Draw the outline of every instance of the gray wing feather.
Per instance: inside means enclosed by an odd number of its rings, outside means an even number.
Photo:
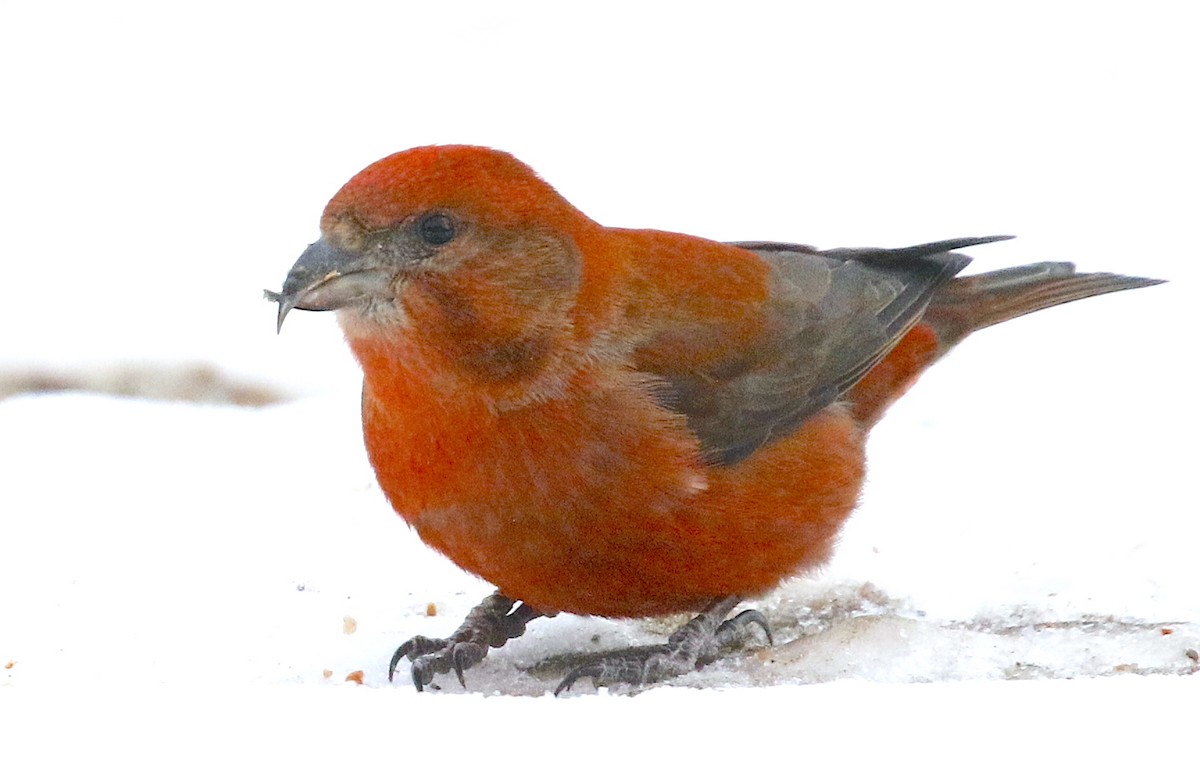
[[[757,242],[733,244],[756,253],[770,265],[772,335],[729,375],[660,375],[666,383],[665,404],[687,417],[689,425],[712,460],[725,466],[738,463],[766,443],[788,435],[809,417],[836,400],[877,364],[921,317],[934,291],[960,272],[971,259],[952,250],[1007,238],[1001,236],[952,240],[900,249],[844,248],[820,251],[801,245]]]

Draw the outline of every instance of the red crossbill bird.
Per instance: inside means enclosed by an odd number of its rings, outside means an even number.
[[[539,616],[565,612],[617,618],[700,612],[665,644],[589,661],[568,674],[559,691],[585,676],[597,683],[648,683],[694,669],[768,624],[753,609],[727,619],[736,605],[828,560],[839,529],[857,503],[864,474],[866,436],[883,412],[929,366],[973,331],[1049,306],[1160,281],[1105,273],[1077,273],[1070,263],[1039,263],[959,278],[970,259],[956,251],[1006,237],[963,238],[898,249],[832,249],[766,242],[723,243],[662,231],[608,228],[589,219],[515,157],[485,147],[433,146],[395,153],[355,175],[330,201],[321,219],[321,238],[303,253],[276,294],[279,327],[291,309],[333,310],[363,371],[362,416],[366,449],[384,495],[426,544],[498,588],[449,639],[413,638],[396,650],[388,675],[407,657],[418,689],[448,670],[462,673]]]

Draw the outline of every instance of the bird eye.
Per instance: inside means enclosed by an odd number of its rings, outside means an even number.
[[[421,237],[425,242],[434,245],[443,245],[455,237],[455,225],[452,219],[444,214],[431,214],[423,218],[418,225],[418,230]]]

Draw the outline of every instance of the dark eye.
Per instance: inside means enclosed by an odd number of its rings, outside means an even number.
[[[427,243],[434,245],[443,245],[455,237],[455,225],[452,219],[444,214],[432,214],[424,217],[417,226],[421,238]]]

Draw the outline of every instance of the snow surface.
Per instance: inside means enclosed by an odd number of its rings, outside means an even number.
[[[697,4],[678,10],[605,4],[604,15],[548,4],[507,11],[466,4],[243,7],[215,3],[195,7],[125,4],[0,7],[5,79],[0,205],[7,228],[0,333],[0,459],[0,769],[14,775],[110,769],[149,773],[485,768],[490,773],[682,767],[999,772],[1194,770],[1200,599],[1195,593],[1197,418],[1194,385],[1198,121],[1185,95],[1200,64],[1179,3],[1142,3],[1133,17],[1112,6],[1004,3],[1003,12],[919,4],[839,5],[816,12],[766,4],[731,15]],[[1050,258],[1172,282],[1049,311],[973,336],[896,406],[872,437],[869,485],[829,567],[755,602],[775,626],[777,644],[640,693],[579,687],[565,698],[548,697],[565,662],[583,652],[663,640],[674,621],[541,620],[458,683],[418,696],[406,682],[386,683],[386,658],[408,635],[446,635],[490,588],[424,548],[384,502],[365,460],[358,431],[358,375],[330,316],[294,313],[280,338],[260,289],[275,288],[315,230],[320,207],[349,175],[385,153],[427,142],[476,142],[515,151],[593,218],[619,226],[649,225],[719,238],[900,245],[963,234],[1017,233],[1022,239],[976,250],[979,270]],[[255,408],[220,403],[278,396],[292,400]],[[194,388],[208,404],[163,400]]]

